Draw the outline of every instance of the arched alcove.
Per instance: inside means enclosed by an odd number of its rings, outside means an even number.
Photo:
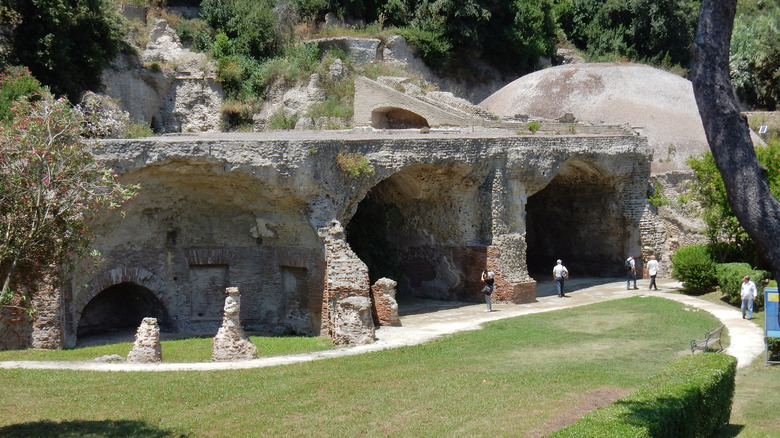
[[[383,107],[372,110],[371,119],[372,127],[379,129],[415,129],[429,127],[428,121],[423,117],[411,111],[402,108],[392,107]]]
[[[576,276],[611,276],[619,273],[616,264],[625,257],[622,253],[623,244],[628,237],[621,196],[616,179],[595,164],[579,160],[570,160],[563,165],[556,176],[548,185],[528,199],[526,207],[526,219],[527,263],[532,277],[548,279],[557,259],[562,259],[569,270]]]
[[[144,317],[156,317],[163,332],[167,330],[170,324],[168,311],[157,297],[147,288],[131,282],[124,282],[109,287],[103,290],[90,300],[83,310],[78,324],[77,337],[121,331],[135,330],[140,324]]]
[[[398,281],[397,300],[418,297],[451,300],[472,300],[479,289],[479,273],[485,265],[486,252],[485,235],[485,217],[477,202],[479,187],[468,175],[469,168],[443,167],[426,164],[417,164],[400,171],[373,187],[358,205],[355,213],[346,226],[346,236],[351,248],[369,268],[369,276],[372,283],[383,276]]]

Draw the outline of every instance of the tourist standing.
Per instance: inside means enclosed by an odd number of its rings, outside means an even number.
[[[743,277],[743,283],[741,287],[741,294],[742,302],[741,306],[742,318],[745,319],[747,309],[747,318],[748,320],[752,319],[753,306],[753,302],[757,297],[758,294],[756,286],[754,282],[749,279],[751,278],[747,275]]]
[[[656,278],[658,270],[658,262],[655,257],[651,255],[647,264],[648,272],[649,277],[650,275],[650,282],[649,289],[653,289],[658,290],[656,283]]]
[[[567,297],[564,293],[564,285],[565,281],[568,277],[569,273],[567,268],[562,264],[562,260],[558,259],[556,265],[553,269],[553,278],[554,278],[558,295],[559,298],[563,297]]]
[[[631,254],[625,262],[624,261],[624,266],[626,270],[627,274],[627,290],[632,288],[630,286],[632,279],[633,281],[633,289],[638,289],[636,282],[636,262],[633,256]]]
[[[487,307],[486,312],[492,312],[491,297],[492,293],[494,289],[494,275],[495,275],[493,271],[483,271],[481,279],[484,283],[484,286],[481,292],[485,295],[485,299]]]

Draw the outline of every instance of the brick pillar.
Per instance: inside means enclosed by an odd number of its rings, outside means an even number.
[[[491,189],[492,235],[492,241],[487,250],[487,268],[496,272],[496,289],[493,295],[493,300],[514,303],[522,303],[533,302],[536,297],[536,281],[529,276],[527,269],[526,253],[527,247],[525,239],[525,206],[527,202],[526,188],[520,181],[507,178],[504,168],[499,167],[494,170]]]
[[[351,249],[347,243],[343,228],[339,222],[334,220],[328,226],[319,229],[318,233],[323,240],[326,253],[326,269],[325,290],[323,294],[322,322],[321,333],[330,336],[337,343],[341,344],[354,343],[365,343],[366,339],[373,339],[374,324],[370,317],[366,323],[362,318],[360,323],[366,325],[360,331],[356,331],[356,339],[351,339],[343,333],[336,333],[335,329],[340,322],[336,309],[344,307],[339,304],[344,300],[354,297],[361,297],[368,298],[370,304],[370,288],[368,268]]]
[[[36,312],[33,319],[30,347],[40,349],[61,349],[64,347],[63,324],[63,315],[62,310],[63,304],[61,288],[55,286],[55,282],[51,278],[47,278],[40,282],[38,289],[34,295],[32,305]]]

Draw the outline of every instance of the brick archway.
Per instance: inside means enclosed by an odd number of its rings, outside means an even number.
[[[76,322],[80,319],[82,313],[87,304],[101,292],[113,286],[123,283],[134,283],[147,289],[167,307],[168,303],[164,296],[164,284],[161,279],[145,269],[139,268],[118,267],[113,269],[109,270],[94,278],[88,283],[86,292],[77,298],[74,303]]]

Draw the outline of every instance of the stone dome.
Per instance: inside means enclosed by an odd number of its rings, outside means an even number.
[[[535,72],[517,79],[496,92],[479,104],[499,117],[510,117],[521,114],[553,119],[559,119],[567,113],[573,114],[577,121],[603,122],[609,124],[628,124],[646,137],[654,152],[652,173],[661,173],[688,169],[685,163],[688,157],[709,150],[690,81],[668,72],[640,64],[620,63],[583,63],[558,66]]]

